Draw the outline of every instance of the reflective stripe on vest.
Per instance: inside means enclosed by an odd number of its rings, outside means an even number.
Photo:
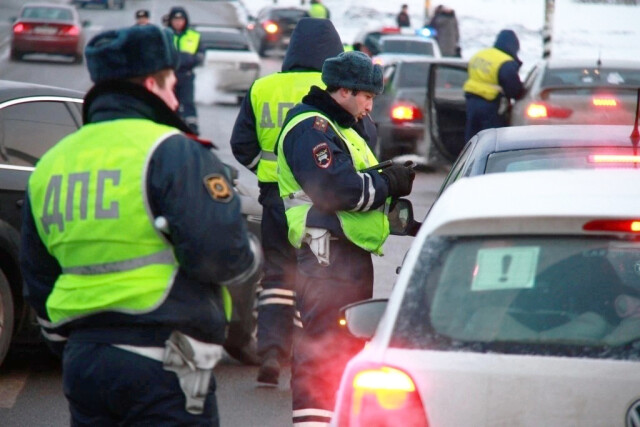
[[[308,212],[312,205],[312,201],[304,192],[291,171],[284,155],[283,140],[291,129],[304,120],[318,116],[324,118],[345,143],[350,153],[356,171],[363,169],[378,163],[365,141],[355,130],[338,126],[321,113],[314,111],[299,114],[290,119],[278,138],[278,181],[280,194],[284,201],[288,227],[288,237],[291,244],[298,249],[301,245],[306,226],[306,219]],[[382,254],[382,246],[389,234],[389,224],[387,214],[389,199],[381,209],[359,212],[342,211],[336,212],[345,236],[354,244],[370,252],[377,254]]]
[[[85,316],[104,311],[115,311],[133,314],[151,312],[164,301],[170,290],[178,267],[171,246],[154,226],[146,192],[146,176],[149,161],[156,147],[168,137],[178,133],[177,129],[140,119],[123,119],[86,125],[57,144],[41,158],[29,181],[29,196],[35,223],[41,240],[47,249],[58,261],[62,270],[46,303],[47,312],[54,326]]]
[[[468,73],[469,77],[462,88],[466,92],[477,95],[489,101],[493,100],[503,91],[499,84],[498,76],[500,67],[507,61],[513,60],[512,57],[498,49],[494,48],[489,48],[480,51],[470,59],[468,67]]]
[[[188,53],[194,55],[198,50],[200,38],[200,33],[196,31],[191,29],[187,29],[183,34],[179,35],[174,34],[173,40],[175,46],[178,51]]]
[[[274,152],[275,144],[285,119],[288,110],[301,101],[312,85],[325,88],[320,72],[311,71],[307,72],[287,72],[275,73],[261,78],[255,81],[251,89],[251,104],[255,115],[256,133],[262,152],[257,169],[257,177],[260,182],[277,182],[277,171],[276,156]]]

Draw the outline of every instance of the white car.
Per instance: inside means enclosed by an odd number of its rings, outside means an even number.
[[[232,94],[238,102],[242,99],[254,81],[259,77],[261,64],[260,59],[243,28],[206,25],[196,25],[195,29],[201,33],[201,43],[205,51],[203,66],[194,68],[196,77],[195,84],[195,102],[203,104],[210,104],[219,100],[219,94]]]
[[[371,58],[373,62],[382,66],[403,60],[409,60],[422,57],[433,58],[441,58],[442,56],[436,40],[432,38],[423,37],[418,35],[389,34],[380,36],[379,41],[379,52]]]
[[[373,426],[638,426],[640,418],[640,189],[637,170],[575,170],[494,174],[462,179],[450,186],[434,204],[405,259],[389,301],[373,300],[354,304],[345,310],[345,321],[352,335],[373,339],[348,364],[339,388],[332,426]],[[383,318],[375,331],[378,315]]]

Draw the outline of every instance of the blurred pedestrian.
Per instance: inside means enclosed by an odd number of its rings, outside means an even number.
[[[310,3],[311,4],[309,12],[309,16],[313,18],[330,19],[330,13],[327,7],[323,4],[321,0],[311,0]]]
[[[362,348],[363,342],[351,336],[338,325],[339,309],[344,305],[372,297],[373,287],[372,253],[379,254],[389,232],[387,216],[390,197],[401,197],[411,192],[415,172],[405,166],[395,165],[383,170],[362,171],[379,163],[354,125],[371,111],[374,97],[383,91],[382,69],[362,52],[350,51],[326,60],[322,69],[322,79],[326,86],[325,90],[313,85],[308,94],[288,113],[277,143],[278,188],[285,205],[289,242],[296,248],[297,264],[296,298],[303,324],[301,336],[294,345],[291,387],[294,426],[323,426],[328,424],[332,416],[336,391],[346,363]]]
[[[519,41],[514,31],[505,28],[498,35],[493,47],[484,49],[475,54],[468,62],[468,79],[463,86],[466,102],[466,115],[465,142],[481,130],[507,126],[511,99],[518,99],[522,97],[524,90],[518,73],[522,63],[517,55],[519,50]]]
[[[178,6],[171,9],[168,16],[169,26],[174,31],[174,42],[180,56],[180,64],[176,72],[178,81],[175,88],[176,94],[180,103],[179,114],[187,124],[191,130],[195,135],[199,135],[199,128],[196,108],[194,98],[194,82],[195,76],[193,70],[195,67],[201,65],[204,59],[204,52],[200,43],[200,33],[190,28],[189,22],[189,18],[185,9]]]
[[[353,50],[362,52],[369,56],[370,58],[372,55],[370,49],[364,44],[360,42],[357,42],[352,45],[353,46]]]
[[[397,26],[401,28],[406,27],[411,27],[410,20],[410,18],[408,14],[408,6],[407,4],[403,4],[399,13],[397,14],[396,19]]]
[[[449,57],[461,57],[461,52],[459,42],[459,31],[457,19],[454,10],[442,5],[436,6],[436,8],[433,16],[428,25],[436,30],[436,37],[442,55]]]
[[[44,154],[30,177],[24,207],[20,258],[26,299],[35,309],[45,338],[63,351],[63,390],[68,401],[73,426],[155,425],[219,426],[213,367],[222,356],[230,308],[225,302],[226,286],[252,285],[260,277],[261,253],[255,238],[249,238],[226,168],[212,151],[212,143],[187,137],[188,128],[175,112],[178,105],[173,89],[178,58],[170,32],[150,24],[99,33],[88,43],[85,53],[89,74],[94,85],[84,97],[83,126]]]
[[[135,12],[135,25],[149,25],[150,23],[150,16],[149,11],[144,9],[140,9]]]

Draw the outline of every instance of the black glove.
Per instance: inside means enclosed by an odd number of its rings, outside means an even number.
[[[405,166],[397,165],[393,165],[383,170],[380,173],[387,182],[389,187],[389,196],[394,197],[403,197],[411,193],[413,181],[415,177],[415,173],[413,169]]]

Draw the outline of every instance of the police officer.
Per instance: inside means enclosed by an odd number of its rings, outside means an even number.
[[[312,85],[324,86],[321,79],[321,71],[324,60],[342,53],[341,39],[331,21],[303,17],[298,23],[292,34],[290,43],[282,64],[282,72],[272,74],[256,80],[244,99],[234,126],[231,139],[231,148],[237,160],[257,174],[260,190],[259,200],[263,208],[261,225],[262,245],[265,256],[265,269],[258,301],[258,354],[262,360],[257,379],[260,384],[277,385],[281,365],[290,359],[295,310],[295,253],[287,238],[287,227],[283,203],[278,191],[275,154],[275,144],[286,114],[295,104],[299,103]],[[294,324],[300,325],[299,317]]]
[[[389,233],[389,224],[385,213],[391,197],[400,197],[410,193],[415,173],[410,168],[395,165],[381,171],[361,172],[378,162],[364,140],[353,128],[356,122],[371,110],[374,96],[383,90],[382,69],[362,52],[350,51],[326,60],[322,70],[322,79],[326,86],[325,91],[314,85],[300,103],[289,112],[277,143],[278,185],[286,210],[289,242],[297,249],[297,273],[296,294],[303,325],[301,336],[294,344],[291,387],[292,387],[293,425],[323,425],[329,422],[334,404],[334,395],[346,362],[361,348],[362,343],[338,327],[339,310],[342,306],[360,300],[371,298],[373,290],[373,268],[371,254],[379,254]]]
[[[201,65],[204,59],[204,54],[200,42],[200,33],[190,28],[189,23],[189,19],[185,9],[178,6],[171,9],[169,13],[168,20],[169,27],[174,31],[174,42],[180,56],[180,63],[176,73],[178,81],[176,85],[175,91],[180,104],[179,110],[179,114],[187,124],[193,133],[197,135],[199,131],[198,121],[194,98],[194,82],[195,76],[193,70],[194,67]]]
[[[151,24],[100,33],[89,42],[85,51],[90,77],[95,84],[86,95],[83,112],[84,126],[44,154],[30,178],[24,209],[21,252],[21,265],[25,283],[25,298],[35,308],[46,339],[65,344],[63,356],[63,387],[70,406],[72,425],[219,425],[212,368],[222,354],[228,308],[224,303],[225,287],[255,282],[261,266],[261,252],[254,239],[249,237],[240,213],[240,203],[229,182],[225,168],[207,142],[187,137],[188,128],[174,112],[178,104],[173,91],[178,55],[173,45],[171,33]]]
[[[510,100],[522,98],[524,91],[518,72],[522,63],[517,56],[519,49],[519,42],[515,33],[511,30],[506,29],[499,32],[493,47],[481,50],[469,60],[468,69],[468,78],[463,87],[465,92],[466,108],[465,142],[469,140],[479,131],[490,128],[503,127],[507,125],[507,113]]]
[[[144,9],[140,9],[135,12],[135,15],[136,25],[146,25],[150,24],[150,15],[148,10]]]

